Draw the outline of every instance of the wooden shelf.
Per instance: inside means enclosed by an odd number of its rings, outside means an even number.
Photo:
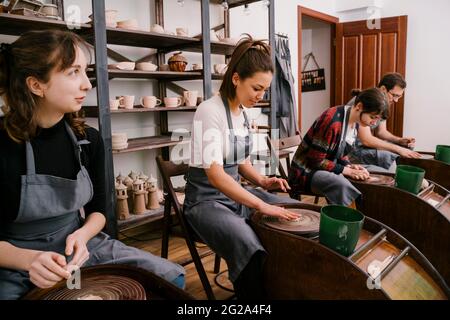
[[[120,154],[139,151],[146,150],[156,149],[164,147],[174,146],[180,143],[189,143],[190,139],[184,138],[178,141],[174,141],[170,135],[159,135],[161,136],[144,137],[138,138],[128,139],[128,148],[120,150],[113,150],[112,152],[115,154]]]
[[[164,207],[162,204],[159,209],[151,210],[146,211],[144,214],[140,215],[130,214],[130,218],[125,220],[118,220],[117,222],[119,231],[124,231],[128,229],[134,228],[154,221],[162,218],[164,214]]]
[[[112,114],[135,113],[158,112],[190,112],[195,111],[198,107],[189,107],[185,106],[175,107],[168,107],[160,106],[153,108],[144,108],[140,106],[136,106],[132,109],[126,109],[110,110],[111,115]],[[82,108],[86,117],[94,118],[98,117],[98,106],[85,106]]]
[[[127,30],[125,29],[106,27],[107,39],[107,43],[110,44],[136,47],[151,48],[158,49],[164,52],[170,52],[180,50],[194,52],[202,52],[202,43],[201,38],[196,38],[179,36],[146,31],[134,30]],[[236,45],[234,45],[222,42],[211,42],[211,53],[216,54],[231,55]],[[84,30],[82,33],[86,38],[91,39],[94,35],[88,30]]]
[[[108,28],[106,29],[107,33],[107,43],[112,44],[130,46],[139,47],[143,47],[159,49],[169,49],[175,47],[195,46],[200,44],[200,40],[190,37],[186,37],[143,31],[137,31],[114,28]]]
[[[44,18],[30,17],[6,13],[0,13],[0,29],[1,34],[11,35],[16,36],[20,35],[25,32],[33,30],[58,29],[61,30],[69,30],[69,29],[65,21],[53,20]],[[80,27],[82,29],[73,29],[76,31],[87,32],[91,32],[92,29],[90,25],[86,24],[81,24]]]
[[[260,1],[261,0],[227,0],[229,7],[229,8],[233,8],[239,6],[246,5],[244,4],[249,4]],[[220,4],[224,1],[222,0],[211,0],[213,3]]]
[[[202,79],[202,72],[184,72],[162,71],[156,71],[152,72],[135,70],[127,71],[129,70],[114,70],[108,69],[109,79],[119,78],[126,79],[154,79],[170,81],[172,80],[174,81],[191,80]],[[95,70],[91,68],[87,68],[87,74],[89,78],[95,78]]]
[[[211,50],[212,54],[216,54],[231,55],[233,52],[235,48],[235,45],[225,43],[221,42],[211,42]]]

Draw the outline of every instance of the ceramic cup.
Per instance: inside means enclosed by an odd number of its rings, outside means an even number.
[[[183,101],[180,97],[165,97],[164,99],[164,103],[166,107],[177,107],[181,105],[182,105]]]
[[[192,70],[201,70],[203,69],[203,65],[201,63],[197,63],[192,65]]]
[[[421,188],[425,174],[425,170],[414,166],[398,165],[396,171],[395,183],[395,187],[415,194],[418,194]]]
[[[161,104],[161,100],[156,98],[155,96],[142,96],[140,100],[140,105],[145,108],[153,108]]]
[[[162,33],[164,33],[165,32],[163,27],[161,25],[157,24],[153,24],[150,29],[151,32]]]
[[[184,91],[183,95],[186,106],[188,106],[193,107],[197,105],[198,91]]]
[[[178,27],[180,28],[176,28],[176,33],[179,37],[180,36],[188,37],[188,29],[186,28]]]
[[[40,12],[48,16],[59,16],[58,9],[57,5],[51,4],[45,4],[41,7]]]
[[[133,109],[134,105],[135,96],[130,96],[124,95],[126,96],[122,96],[119,98],[120,102],[120,108],[129,109]]]
[[[343,206],[335,205],[331,205],[323,207],[322,206],[320,220],[319,239],[320,243],[342,255],[347,257],[353,253],[359,238],[365,218],[363,214],[357,210]]]
[[[110,99],[109,102],[111,111],[112,110],[117,110],[119,107],[120,103],[120,99]]]

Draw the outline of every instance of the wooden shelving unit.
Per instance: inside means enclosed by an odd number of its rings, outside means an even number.
[[[126,109],[110,110],[110,113],[113,114],[147,113],[162,112],[190,112],[195,111],[198,107],[189,107],[185,106],[175,107],[168,107],[160,106],[153,108],[144,108],[140,106],[134,106],[134,109]],[[85,117],[93,118],[97,118],[99,114],[99,110],[97,106],[83,106],[83,110]]]
[[[25,32],[33,30],[57,29],[62,30],[69,30],[66,22],[64,21],[53,20],[44,18],[30,17],[23,16],[19,15],[15,15],[7,13],[0,13],[0,33],[9,35],[18,36]],[[80,24],[78,29],[73,29],[74,31],[83,33],[92,32],[92,27],[88,24]]]
[[[116,79],[146,79],[159,81],[159,95],[155,94],[161,99],[166,95],[167,83],[185,80],[201,80],[203,84],[203,95],[205,100],[212,96],[212,80],[221,80],[223,75],[213,73],[211,69],[211,54],[216,54],[228,56],[232,54],[235,46],[227,43],[210,41],[209,4],[218,0],[201,0],[202,32],[203,36],[199,38],[183,37],[144,31],[135,31],[106,27],[104,23],[105,4],[104,0],[92,0],[93,16],[93,22],[88,24],[81,24],[74,29],[64,21],[60,21],[33,17],[27,17],[5,13],[0,13],[0,34],[17,36],[31,30],[38,30],[55,29],[72,31],[77,33],[83,37],[96,48],[95,53],[96,64],[88,70],[88,75],[95,84],[97,92],[97,106],[88,106],[83,108],[86,117],[97,117],[101,134],[105,142],[105,150],[112,150],[111,141],[111,114],[117,115],[126,113],[155,114],[159,116],[161,132],[157,136],[129,139],[128,149],[108,151],[105,158],[105,174],[106,194],[114,196],[114,184],[113,155],[118,154],[148,150],[161,149],[163,156],[168,159],[169,148],[181,142],[172,140],[167,124],[168,112],[194,112],[197,107],[184,107],[168,108],[161,106],[151,109],[137,107],[130,110],[109,110],[109,81]],[[180,72],[160,71],[150,72],[140,71],[108,70],[108,53],[107,44],[157,49],[158,65],[165,64],[165,54],[178,50],[202,53],[204,70]],[[106,230],[111,236],[116,237],[118,229],[123,230],[153,221],[162,217],[163,209],[152,210],[143,215],[133,215],[128,221],[116,221],[114,197],[110,197],[106,205],[106,211],[107,223]],[[164,27],[163,0],[155,0],[155,9],[156,23]],[[270,43],[274,44],[273,1],[269,15],[269,25]],[[259,0],[246,1],[228,0],[230,8]],[[269,108],[275,97],[273,93],[270,101],[263,101],[254,107]],[[225,37],[229,36],[228,11],[225,15]],[[185,138],[181,143],[189,143],[189,139]],[[274,124],[274,115],[270,121]]]
[[[131,214],[129,219],[125,220],[118,220],[117,222],[118,230],[123,231],[137,227],[143,224],[146,224],[157,220],[162,218],[164,213],[164,208],[162,205],[159,209],[151,210],[146,211],[144,214],[140,215]]]
[[[177,145],[181,143],[189,143],[190,140],[182,137],[178,140],[174,140],[173,136],[165,135],[159,135],[161,136],[142,137],[138,138],[128,139],[128,145],[127,149],[117,150],[112,149],[114,154],[126,153],[139,151],[156,149],[173,146]]]

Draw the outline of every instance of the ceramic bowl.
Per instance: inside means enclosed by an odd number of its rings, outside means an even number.
[[[161,33],[165,33],[164,28],[158,24],[153,24],[150,29],[151,32]]]
[[[136,64],[136,70],[147,71],[148,71],[152,72],[157,70],[158,68],[158,66],[150,62],[141,62]]]
[[[110,63],[109,68],[113,69],[124,70],[134,70],[135,68],[135,62],[120,62],[115,64],[111,64]]]
[[[125,20],[117,22],[117,27],[122,29],[135,30],[139,30],[139,26],[137,20],[135,19],[128,19],[130,20]]]

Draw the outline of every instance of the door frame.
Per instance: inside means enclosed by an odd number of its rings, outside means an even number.
[[[330,89],[330,106],[333,106],[335,98],[335,59],[336,55],[335,44],[337,24],[339,23],[339,18],[317,11],[305,7],[299,6],[297,8],[297,15],[298,25],[297,29],[298,39],[298,69],[297,71],[298,79],[297,83],[298,87],[298,127],[301,132],[302,128],[302,105],[301,101],[302,89],[301,83],[302,61],[303,56],[302,51],[302,18],[305,16],[319,20],[326,23],[330,24],[331,28],[331,52]]]

